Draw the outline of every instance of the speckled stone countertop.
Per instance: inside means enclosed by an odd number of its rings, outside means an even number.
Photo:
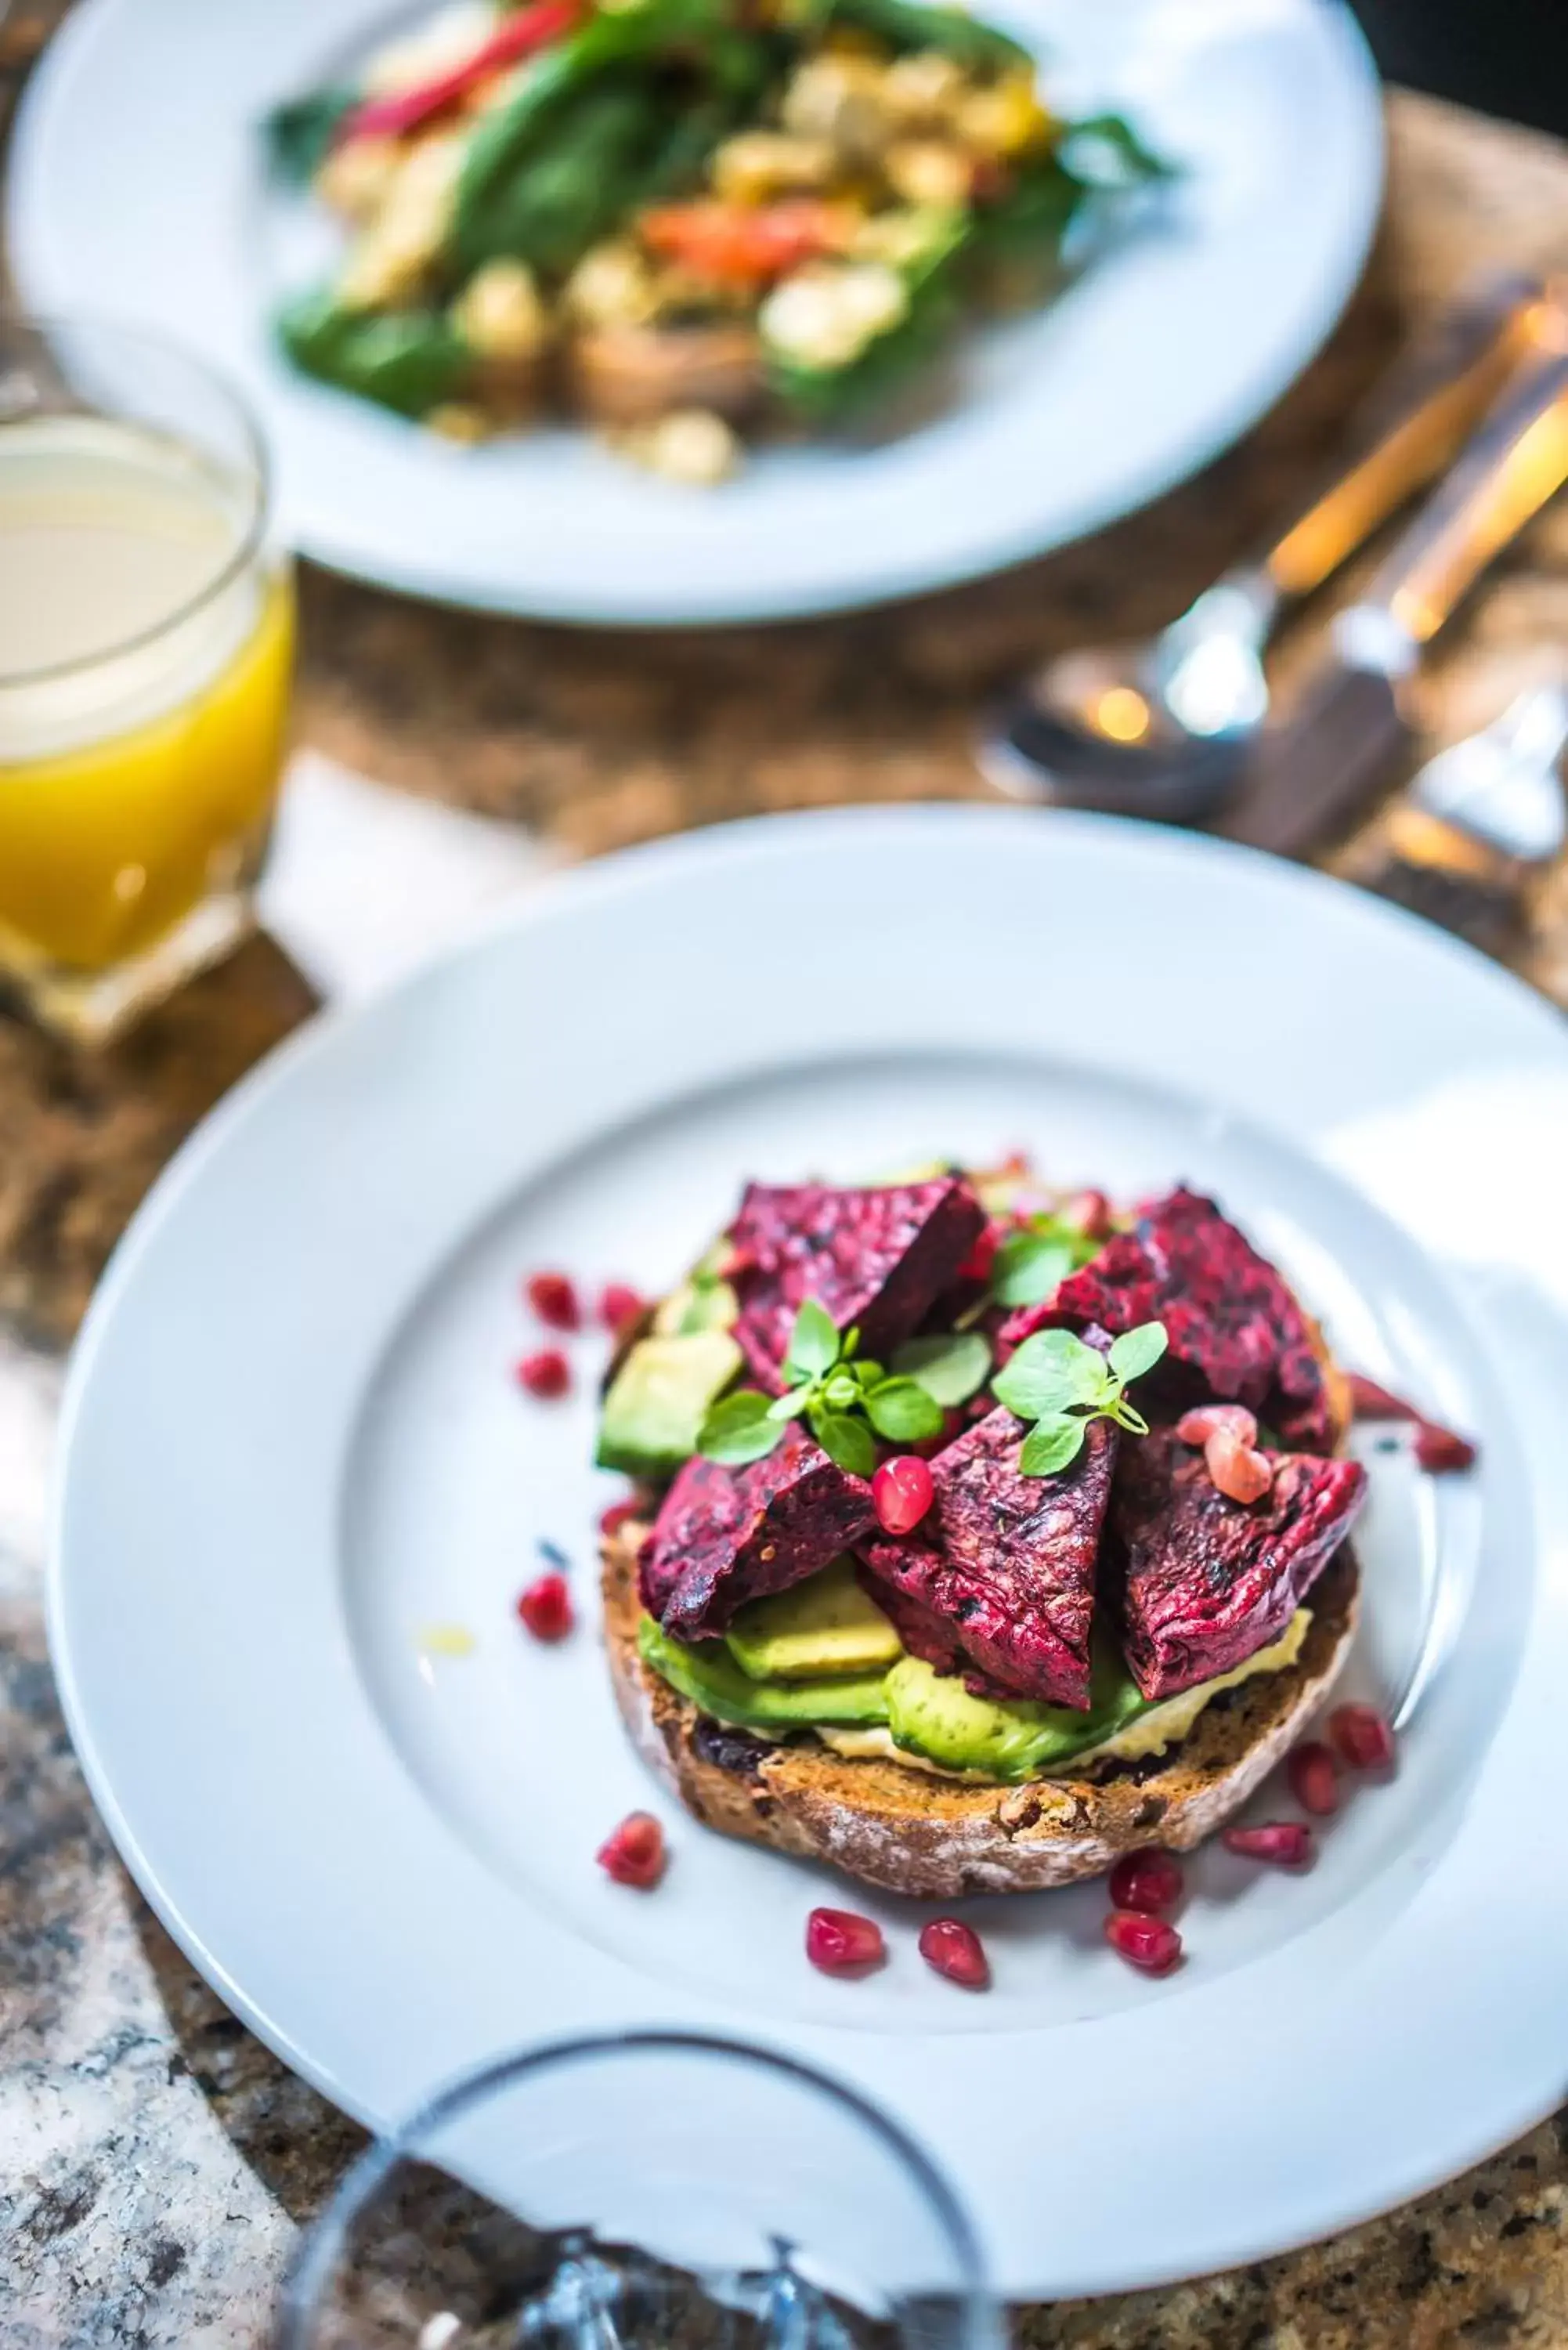
[[[147,1184],[188,1128],[244,1069],[311,1009],[311,991],[276,948],[258,940],[104,1060],[78,1061],[0,1014],[0,2339],[6,2350],[93,2345],[251,2346],[265,2342],[273,2288],[298,2223],[316,2210],[359,2136],[254,2042],[168,1941],[118,1865],[70,1755],[50,1684],[40,1617],[44,1488],[62,1356],[103,1259]],[[1000,681],[1046,649],[1169,618],[1306,484],[1355,393],[1398,338],[1480,262],[1568,265],[1568,156],[1552,142],[1397,95],[1387,218],[1366,283],[1331,346],[1275,413],[1199,480],[1113,532],[1039,566],[898,610],[774,630],[697,631],[673,639],[566,631],[435,612],[314,573],[306,577],[301,736],[369,775],[525,824],[574,856],[739,813],[858,799],[982,795],[967,750],[977,707]],[[1176,2290],[1020,2314],[1021,2338],[1042,2350],[1517,2350],[1568,2344],[1568,2115],[1450,2187],[1327,2245]],[[1568,514],[1560,503],[1497,571],[1433,662],[1423,710],[1435,743],[1484,720],[1568,633]],[[1568,876],[1551,880],[1517,959],[1530,977],[1568,1002]],[[1322,624],[1310,617],[1281,655],[1286,687]],[[1376,826],[1345,854],[1352,871],[1376,858]],[[15,55],[36,18],[12,19]]]

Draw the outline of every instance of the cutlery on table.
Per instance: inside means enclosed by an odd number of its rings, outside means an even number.
[[[1552,313],[1555,344],[1526,359],[1446,481],[1425,504],[1359,601],[1337,616],[1328,659],[1287,721],[1262,731],[1250,750],[1242,793],[1219,827],[1228,837],[1282,854],[1304,857],[1330,843],[1367,810],[1408,758],[1413,734],[1402,691],[1426,648],[1490,564],[1568,480],[1568,309]]]
[[[1381,827],[1376,862],[1354,879],[1493,953],[1504,951],[1521,933],[1532,877],[1554,862],[1568,840],[1568,809],[1560,764],[1568,736],[1568,662],[1552,681],[1525,689],[1491,723],[1433,756],[1387,812]]]
[[[1319,588],[1413,493],[1443,471],[1542,331],[1547,294],[1540,278],[1511,273],[1472,287],[1392,370],[1372,397],[1355,442],[1360,452],[1263,556],[1228,573],[1155,639],[1141,643],[1079,650],[1055,659],[1014,694],[991,724],[980,754],[982,766],[998,786],[1016,795],[1179,819],[1210,814],[1240,776],[1247,745],[1269,708],[1262,653],[1285,608]]]

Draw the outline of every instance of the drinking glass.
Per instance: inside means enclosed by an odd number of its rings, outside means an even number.
[[[281,2302],[277,2350],[492,2350],[526,2343],[548,2350],[1001,2350],[999,2324],[971,2229],[951,2190],[922,2150],[859,2095],[784,2056],[720,2040],[676,2033],[644,2033],[553,2044],[511,2057],[457,2084],[358,2161],[302,2248]]]
[[[100,1042],[195,971],[229,951],[248,927],[281,768],[292,654],[293,599],[289,565],[269,540],[269,484],[262,442],[239,398],[203,368],[153,335],[102,322],[0,316],[0,977],[46,1024]]]

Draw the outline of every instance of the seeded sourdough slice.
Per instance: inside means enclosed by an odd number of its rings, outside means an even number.
[[[812,1740],[774,1745],[711,1721],[644,1665],[638,1649],[637,1553],[646,1527],[631,1521],[606,1541],[602,1555],[606,1638],[617,1700],[634,1742],[698,1820],[719,1831],[827,1864],[884,1889],[925,1899],[1051,1887],[1105,1872],[1125,1853],[1148,1843],[1184,1852],[1206,1839],[1242,1805],[1326,1699],[1349,1650],[1356,1621],[1359,1574],[1348,1546],[1331,1563],[1311,1593],[1312,1625],[1295,1666],[1250,1682],[1211,1702],[1183,1742],[1164,1757],[1089,1765],[1083,1777],[996,1788],[952,1782],[885,1760],[844,1760]]]

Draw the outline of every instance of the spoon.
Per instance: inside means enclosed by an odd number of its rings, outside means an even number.
[[[1228,572],[1157,637],[1142,643],[1077,650],[1050,662],[1012,697],[992,723],[979,753],[981,768],[998,787],[1013,795],[1180,821],[1209,814],[1233,786],[1270,704],[1262,653],[1284,608],[1317,588],[1419,487],[1447,468],[1521,358],[1547,331],[1552,306],[1540,279],[1515,274],[1490,278],[1458,299],[1431,337],[1397,364],[1372,402],[1358,439],[1361,452],[1262,557]]]

